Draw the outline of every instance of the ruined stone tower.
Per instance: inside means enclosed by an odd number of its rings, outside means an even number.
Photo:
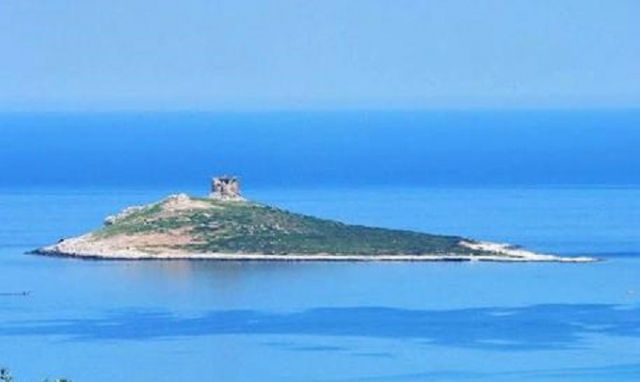
[[[209,197],[213,199],[225,201],[244,201],[245,199],[241,196],[239,179],[236,177],[223,176],[219,177],[213,177],[211,184],[211,191]]]

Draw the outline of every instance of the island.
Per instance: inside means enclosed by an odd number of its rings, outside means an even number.
[[[246,200],[241,194],[238,178],[225,176],[213,178],[211,192],[208,197],[194,197],[183,194],[172,195],[161,201],[142,206],[129,207],[117,214],[106,218],[101,228],[78,237],[61,239],[58,243],[34,250],[34,254],[95,259],[172,259],[252,261],[494,261],[517,262],[542,261],[567,262],[587,262],[595,260],[588,257],[568,257],[537,253],[506,244],[479,241],[457,236],[438,235],[404,230],[380,228],[348,224],[291,212],[278,208]]]

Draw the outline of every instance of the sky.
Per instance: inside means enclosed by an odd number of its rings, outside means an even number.
[[[595,108],[637,108],[640,104],[640,1],[634,0],[306,0],[175,0],[1,0],[0,5],[0,111],[59,110],[191,110],[354,109]]]

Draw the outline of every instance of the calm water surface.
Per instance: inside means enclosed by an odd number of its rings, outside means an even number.
[[[416,188],[404,190],[383,188],[347,189],[248,189],[249,197],[301,212],[363,224],[460,234],[483,239],[515,242],[539,251],[601,256],[606,261],[590,264],[414,263],[254,263],[86,261],[25,256],[22,252],[97,227],[104,216],[128,205],[152,201],[176,190],[13,188],[0,189],[0,315],[0,364],[11,367],[18,380],[40,380],[61,375],[77,381],[103,382],[126,379],[139,382],[187,380],[238,381],[638,381],[640,367],[640,188]]]

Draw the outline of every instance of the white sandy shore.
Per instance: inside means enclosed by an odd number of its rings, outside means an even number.
[[[156,252],[145,252],[132,248],[116,248],[90,239],[90,234],[81,237],[67,239],[53,245],[39,249],[35,253],[43,255],[96,259],[131,260],[207,260],[230,261],[372,261],[483,261],[506,262],[554,262],[577,263],[592,262],[597,260],[589,257],[566,257],[537,253],[517,248],[507,244],[484,242],[461,242],[460,244],[471,249],[492,253],[479,255],[444,254],[398,255],[363,255],[318,253],[320,254],[274,254],[252,253],[191,253],[174,250],[167,250]]]

